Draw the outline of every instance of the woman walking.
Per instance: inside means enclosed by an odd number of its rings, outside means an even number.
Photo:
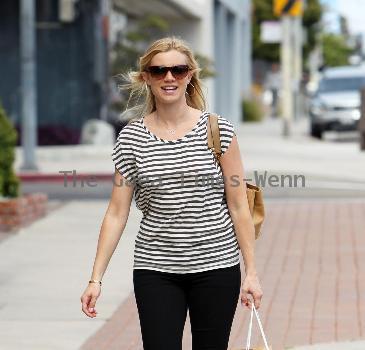
[[[136,92],[145,97],[141,109],[141,116],[127,125],[120,131],[112,155],[115,166],[115,179],[110,202],[101,227],[96,256],[90,282],[81,298],[83,312],[90,317],[96,317],[95,303],[101,292],[101,280],[126,224],[133,195],[137,206],[143,213],[139,231],[135,241],[133,275],[134,290],[139,316],[144,350],[181,350],[183,332],[188,309],[191,325],[193,350],[226,350],[238,299],[249,308],[253,301],[259,309],[262,293],[254,261],[254,228],[248,205],[244,184],[243,166],[233,124],[222,116],[217,117],[220,131],[222,154],[219,165],[207,144],[207,122],[209,113],[206,109],[199,76],[200,69],[188,45],[181,39],[173,36],[154,41],[139,60],[139,71],[130,73],[132,95]],[[241,250],[245,266],[245,279],[241,282],[240,259]],[[253,300],[248,299],[248,294],[252,294]]]

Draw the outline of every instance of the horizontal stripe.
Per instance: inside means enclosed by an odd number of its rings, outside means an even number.
[[[111,155],[116,168],[127,180],[135,181],[134,198],[137,207],[143,214],[134,248],[134,269],[146,269],[176,273],[190,273],[231,266],[239,263],[239,248],[232,220],[227,206],[221,169],[207,143],[207,128],[208,112],[204,111],[195,127],[184,137],[171,141],[164,140],[151,133],[139,119],[127,125],[120,131]],[[235,133],[233,124],[219,115],[218,120],[220,131],[222,155],[227,150]]]

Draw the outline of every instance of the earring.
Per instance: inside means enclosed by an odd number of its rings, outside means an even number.
[[[189,85],[189,84],[193,86],[194,93],[193,94],[189,94],[187,91],[186,89],[186,95],[187,93],[190,97],[191,96],[195,95],[195,90],[196,92],[195,87],[190,81],[188,85]]]

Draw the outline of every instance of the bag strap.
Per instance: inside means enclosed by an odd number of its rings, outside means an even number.
[[[250,320],[248,333],[246,346],[246,350],[249,350],[250,348],[251,335],[252,331],[253,314],[255,311],[255,315],[257,319],[262,336],[264,341],[265,347],[266,350],[270,350],[268,345],[267,342],[266,337],[264,333],[262,325],[257,311],[254,305],[254,303],[252,300],[252,306]]]
[[[209,114],[208,118],[207,127],[207,132],[208,146],[213,152],[218,162],[220,158],[221,154],[220,134],[218,120],[218,115],[213,113]]]

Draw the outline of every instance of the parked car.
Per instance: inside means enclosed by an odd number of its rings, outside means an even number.
[[[322,138],[323,132],[331,130],[336,131],[353,131],[357,130],[358,124],[361,114],[361,96],[360,91],[365,85],[365,66],[344,66],[340,67],[327,68],[323,73],[319,82],[318,89],[311,100],[309,112],[310,116],[310,133],[313,137]]]

